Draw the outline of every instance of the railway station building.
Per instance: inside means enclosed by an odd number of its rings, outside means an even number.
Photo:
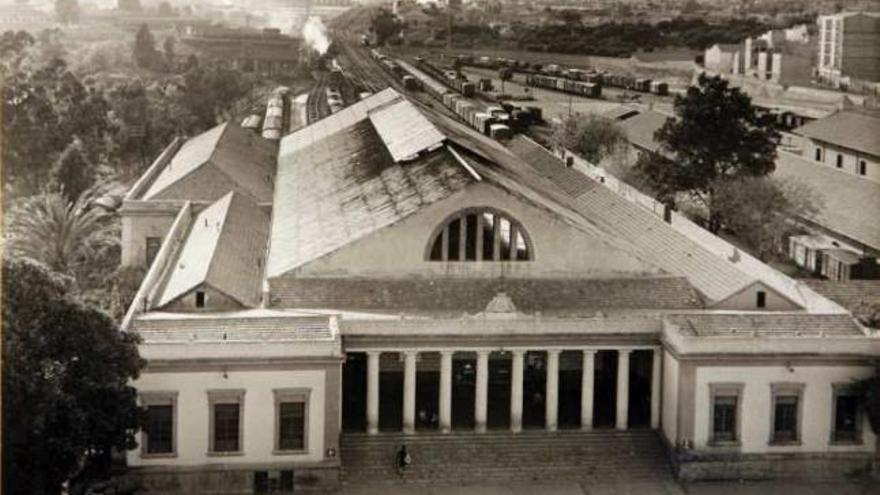
[[[122,328],[139,334],[147,367],[134,384],[150,419],[127,463],[152,493],[243,493],[320,489],[366,480],[395,481],[394,452],[407,443],[414,461],[405,479],[453,482],[611,477],[708,478],[839,476],[871,468],[877,461],[877,439],[851,385],[874,373],[880,339],[839,305],[741,252],[720,253],[723,242],[707,234],[686,233],[579,172],[528,139],[518,137],[505,146],[387,89],[282,138],[277,147],[231,123],[170,145],[130,191],[122,208],[124,263],[149,267]]]

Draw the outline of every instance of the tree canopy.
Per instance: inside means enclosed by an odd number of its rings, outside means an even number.
[[[591,114],[587,116],[576,114],[567,117],[561,123],[554,126],[551,141],[555,147],[567,149],[581,156],[590,162],[596,164],[622,147],[627,145],[626,136],[622,129],[612,120],[602,116]]]
[[[674,106],[677,118],[668,120],[655,135],[674,164],[670,167],[659,161],[644,162],[642,171],[654,182],[666,190],[689,193],[702,202],[708,212],[709,229],[716,233],[721,226],[718,208],[713,202],[716,190],[726,181],[765,176],[774,170],[777,144],[779,136],[772,117],[757,112],[749,97],[720,77],[710,77],[700,74],[697,85],[689,87],[685,96],[676,96]]]
[[[136,392],[129,384],[131,379],[136,378],[144,364],[138,355],[136,335],[120,332],[112,319],[102,312],[79,303],[68,294],[68,282],[34,262],[3,258],[2,292],[3,342],[3,493],[58,494],[65,480],[85,476],[99,476],[108,468],[111,449],[125,450],[135,446],[133,434],[140,422],[140,411],[136,404]]]
[[[155,39],[147,24],[143,23],[137,31],[133,48],[133,55],[137,66],[146,69],[159,69],[162,64],[162,57],[160,53],[157,49]]]

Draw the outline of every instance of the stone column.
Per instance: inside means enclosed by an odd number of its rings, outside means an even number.
[[[374,434],[378,433],[379,414],[379,377],[380,357],[381,353],[378,351],[367,351],[367,372],[368,376],[367,383],[367,430],[369,434]]]
[[[477,432],[485,432],[487,424],[488,377],[489,357],[489,350],[479,350],[477,354],[476,384],[475,399],[475,426]]]
[[[560,350],[547,350],[546,381],[545,421],[545,426],[548,431],[556,431],[558,422],[558,395],[559,373],[559,362]]]
[[[439,402],[439,419],[441,432],[448,434],[451,430],[452,389],[452,363],[453,351],[441,351],[440,395]]]
[[[651,398],[651,428],[656,429],[660,426],[661,387],[662,371],[662,362],[663,350],[658,348],[654,350],[652,360],[652,375]]]
[[[515,433],[520,432],[522,428],[523,396],[523,379],[524,357],[525,351],[521,350],[513,350],[512,355],[511,397],[510,414],[511,414],[510,423],[510,429]]]
[[[631,350],[627,349],[619,349],[618,354],[617,381],[616,427],[619,430],[627,430],[628,414],[629,384],[629,363]]]
[[[415,432],[416,387],[416,373],[417,351],[408,351],[404,353],[404,379],[403,402],[403,427],[404,433],[411,434]]]
[[[581,429],[586,430],[591,430],[593,425],[594,399],[594,376],[595,350],[583,350],[581,400]]]

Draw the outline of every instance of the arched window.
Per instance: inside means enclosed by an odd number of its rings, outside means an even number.
[[[429,245],[430,249],[427,256],[430,261],[531,261],[534,257],[533,250],[529,236],[521,224],[507,215],[491,208],[479,208],[460,211],[446,219],[434,234]]]

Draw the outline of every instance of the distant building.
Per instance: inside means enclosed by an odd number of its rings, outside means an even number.
[[[207,27],[185,27],[182,42],[202,56],[227,63],[233,68],[246,72],[255,72],[270,75],[284,73],[294,69],[299,59],[299,39],[281,34],[280,30],[268,28],[262,30],[248,29],[237,29],[215,26]]]
[[[880,116],[861,111],[844,110],[805,125],[794,130],[794,133],[808,139],[807,156],[814,161],[868,180],[880,181]]]
[[[867,81],[880,81],[880,12],[866,13],[849,12],[840,14],[821,16],[817,20],[819,28],[819,42],[817,70],[819,81],[836,87],[848,86],[852,79]]]
[[[662,153],[662,144],[654,138],[655,134],[671,116],[651,109],[645,109],[624,105],[604,113],[605,117],[613,119],[625,134],[629,145],[626,161],[632,165],[643,153]]]
[[[0,5],[0,31],[15,31],[22,30],[34,32],[54,26],[54,20],[47,14],[26,5]]]
[[[813,69],[814,43],[805,24],[784,30],[771,30],[755,38],[750,37],[737,44],[717,44],[707,49],[704,55],[704,63],[707,70],[718,74],[746,77],[782,85],[809,85],[812,79]]]

